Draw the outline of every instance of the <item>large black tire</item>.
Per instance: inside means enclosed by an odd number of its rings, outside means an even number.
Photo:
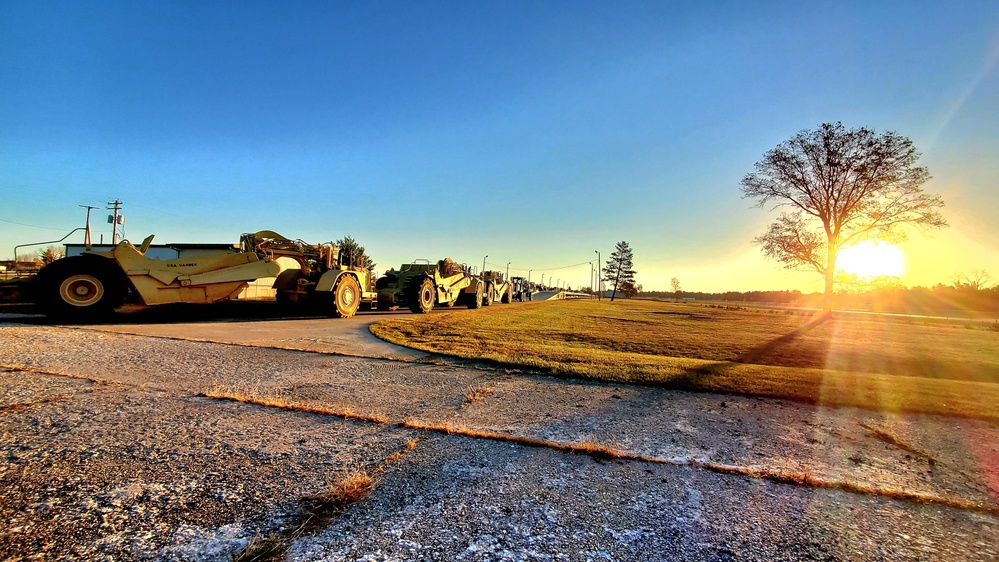
[[[483,294],[482,285],[478,284],[474,297],[469,300],[467,304],[468,308],[473,309],[478,309],[482,307],[483,301]]]
[[[356,278],[349,274],[345,274],[340,276],[334,286],[332,292],[332,298],[333,302],[330,312],[330,316],[338,318],[349,318],[355,314],[360,304],[361,292],[359,284]]]
[[[408,287],[407,294],[407,304],[411,312],[421,314],[429,313],[433,308],[436,302],[436,288],[432,280],[428,278],[423,278],[422,281],[417,280]]]
[[[92,321],[105,318],[116,308],[123,304],[127,293],[127,279],[116,263],[109,259],[93,256],[75,256],[57,260],[44,267],[33,280],[34,303],[48,316],[62,320],[77,321]]]
[[[503,293],[501,297],[501,303],[504,304],[510,304],[511,300],[511,293],[508,291]]]

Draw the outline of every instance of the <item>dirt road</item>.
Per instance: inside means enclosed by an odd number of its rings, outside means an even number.
[[[0,558],[37,558],[228,560],[251,545],[270,544],[293,560],[993,560],[999,558],[999,428],[984,422],[817,407],[782,401],[562,380],[435,357],[390,346],[371,337],[366,328],[380,314],[342,320],[316,318],[248,321],[224,317],[196,323],[150,322],[81,327],[44,325],[32,317],[0,317]],[[371,495],[338,511],[317,509],[317,498],[345,475],[364,472],[373,476]]]

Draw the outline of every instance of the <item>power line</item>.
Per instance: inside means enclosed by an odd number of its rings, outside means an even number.
[[[32,228],[64,232],[67,229],[63,228],[57,228],[45,227],[27,224],[8,220],[0,219],[0,223],[1,222]]]
[[[588,265],[592,262],[587,261],[576,264],[557,267],[547,267],[519,268],[511,266],[509,270],[523,271],[527,271],[531,270],[536,271],[549,271],[565,269],[587,265]],[[487,265],[491,265],[497,267],[504,267],[506,265],[487,262]]]

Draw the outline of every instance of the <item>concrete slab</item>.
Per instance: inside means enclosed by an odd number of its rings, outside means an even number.
[[[119,327],[0,326],[0,364],[61,374],[0,372],[5,398],[0,408],[0,508],[8,533],[0,542],[11,546],[0,555],[227,560],[257,536],[284,535],[288,555],[301,560],[360,559],[576,560],[599,559],[699,559],[794,560],[806,558],[991,560],[999,556],[999,517],[991,511],[891,499],[890,490],[914,491],[972,505],[999,506],[999,428],[986,424],[934,417],[892,416],[767,400],[555,379],[467,364],[432,364],[260,347],[273,340],[283,346],[300,334],[325,325],[362,327],[333,320],[293,320],[126,327],[149,335],[124,334]],[[371,497],[300,536],[287,533],[302,526],[302,497],[350,463],[380,467]],[[217,388],[271,403],[340,410],[384,420],[350,423],[342,418],[196,397]],[[784,470],[865,486],[874,491],[859,494],[750,478],[751,469]],[[650,459],[616,461],[562,452],[554,446],[588,443]],[[446,425],[467,434],[445,435],[398,426],[404,421],[416,426]],[[746,469],[746,474],[721,474],[698,467],[700,462]],[[478,433],[535,439],[531,444],[473,437]],[[897,436],[898,442],[886,442],[877,431]],[[107,516],[99,521],[86,518],[87,511]],[[201,341],[208,336],[230,343]]]

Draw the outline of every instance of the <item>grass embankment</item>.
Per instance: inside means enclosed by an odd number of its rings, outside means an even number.
[[[422,350],[541,371],[553,375],[662,386],[672,388],[776,397],[832,406],[852,406],[881,411],[930,413],[999,421],[999,331],[969,328],[956,324],[898,318],[844,316],[828,319],[784,311],[729,309],[690,304],[606,301],[562,301],[509,306],[495,305],[484,310],[407,316],[379,322],[370,327],[373,334],[390,342]]]

